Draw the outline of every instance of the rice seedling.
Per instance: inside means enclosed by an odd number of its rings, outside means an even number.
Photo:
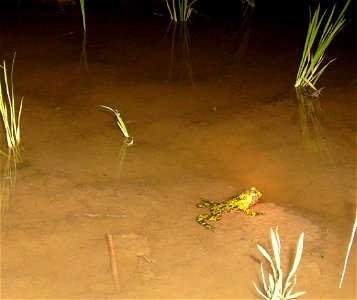
[[[283,284],[283,272],[281,266],[281,247],[280,238],[278,234],[278,226],[275,232],[271,228],[271,238],[275,264],[272,258],[265,249],[261,246],[257,244],[258,249],[267,260],[270,264],[272,272],[268,276],[268,285],[267,285],[264,274],[263,263],[261,263],[261,272],[263,284],[264,289],[265,293],[260,290],[257,286],[253,280],[253,284],[258,293],[266,300],[281,300],[296,299],[307,292],[298,292],[291,294],[294,287],[297,281],[296,276],[296,272],[302,256],[303,247],[303,243],[304,233],[301,233],[298,243],[297,248],[295,259],[291,270],[286,279],[285,284]],[[294,275],[294,280],[291,284],[291,280]]]
[[[308,30],[302,55],[296,78],[295,87],[302,86],[309,87],[316,91],[316,83],[322,74],[326,69],[335,59],[331,60],[324,65],[322,65],[325,55],[325,51],[335,37],[344,26],[346,21],[344,15],[345,12],[351,1],[352,0],[348,0],[334,23],[333,20],[336,4],[334,6],[326,22],[322,32],[320,35],[320,29],[326,13],[326,10],[320,18],[320,4],[315,11],[312,19],[310,10],[310,20]],[[318,34],[320,37],[318,41],[317,40]],[[317,46],[315,46],[317,42]]]
[[[21,100],[18,112],[16,110],[16,105],[14,92],[13,87],[13,71],[16,52],[13,58],[11,71],[9,79],[5,61],[3,63],[0,67],[3,70],[0,73],[0,113],[2,117],[3,125],[4,126],[7,145],[10,151],[7,156],[2,150],[0,154],[9,158],[12,157],[17,161],[21,159],[20,152],[20,121],[22,109],[23,97]],[[2,86],[4,81],[4,87]]]
[[[125,124],[120,114],[117,109],[114,109],[108,106],[100,105],[102,107],[113,113],[115,115],[117,124],[124,137],[127,139],[127,143],[128,145],[132,145],[133,143],[133,139],[134,138],[130,137]]]
[[[190,0],[171,0],[171,4],[168,0],[166,0],[166,4],[170,14],[171,20],[175,22],[186,22],[190,19],[191,14],[194,10],[192,7],[194,3],[198,1],[199,0],[188,1]]]
[[[347,265],[348,261],[349,254],[352,247],[352,243],[354,239],[356,230],[357,228],[357,211],[356,209],[356,213],[354,225],[353,227],[351,236],[349,244],[346,255],[345,259],[344,266],[341,276],[340,282],[339,284],[339,288],[343,287],[342,286],[343,281]]]

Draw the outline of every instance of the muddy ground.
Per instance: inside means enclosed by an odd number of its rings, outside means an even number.
[[[252,284],[253,279],[261,288],[260,261],[264,261],[255,244],[260,244],[271,252],[270,229],[278,226],[282,245],[283,271],[287,273],[292,264],[299,235],[304,232],[304,250],[294,291],[308,291],[301,299],[356,299],[356,245],[354,241],[342,288],[338,287],[356,210],[356,55],[352,29],[346,27],[328,53],[328,59],[338,57],[321,78],[317,86],[325,88],[320,99],[311,99],[314,115],[302,113],[293,87],[303,44],[306,24],[267,23],[252,15],[250,21],[244,24],[233,19],[195,17],[186,31],[168,29],[168,18],[152,15],[139,18],[89,15],[84,62],[80,15],[31,9],[1,21],[1,60],[5,59],[9,66],[16,50],[14,86],[18,101],[24,96],[21,124],[22,162],[16,167],[1,157],[1,196],[2,204],[1,239],[1,299],[173,299],[247,299],[259,297]],[[222,201],[253,186],[263,193],[261,201],[251,209],[265,214],[251,218],[242,213],[224,214],[213,232],[196,223],[195,217],[206,210],[195,207],[200,198]],[[132,147],[127,147],[112,115],[99,106],[107,105],[119,110],[134,141]],[[118,269],[118,281],[114,285],[107,236],[112,235]],[[6,149],[3,131],[1,149]]]

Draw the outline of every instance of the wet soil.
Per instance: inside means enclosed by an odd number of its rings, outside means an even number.
[[[318,84],[326,87],[320,100],[312,99],[313,115],[303,114],[293,88],[304,37],[304,23],[298,26],[261,22],[252,16],[251,21],[243,24],[232,19],[196,18],[187,29],[168,27],[168,19],[154,15],[139,19],[90,16],[85,50],[87,66],[84,62],[79,14],[63,15],[38,10],[20,14],[14,19],[1,21],[1,57],[9,65],[16,50],[14,87],[18,99],[24,96],[21,129],[23,162],[15,166],[1,157],[1,299],[149,299],[246,299],[259,297],[253,286],[253,280],[261,287],[260,262],[265,260],[255,245],[260,244],[271,253],[270,228],[279,227],[283,272],[287,274],[292,265],[298,238],[304,232],[304,248],[294,291],[306,291],[305,299],[356,299],[356,242],[353,243],[342,288],[338,287],[356,211],[356,58],[351,30],[347,28],[329,51],[329,58],[338,57],[321,78]],[[262,200],[251,209],[265,214],[251,218],[243,213],[224,214],[214,231],[204,229],[194,218],[206,210],[195,207],[201,197],[221,202],[253,186],[263,193]],[[128,148],[112,116],[99,106],[106,105],[119,110],[135,143]],[[107,236],[113,237],[118,275],[114,282]],[[4,134],[1,130],[1,149],[5,149]]]

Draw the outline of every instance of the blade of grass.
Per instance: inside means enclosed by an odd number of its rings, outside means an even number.
[[[287,277],[285,286],[287,287],[290,285],[289,283],[292,277],[296,272],[297,270],[302,256],[303,246],[304,233],[301,233],[300,238],[299,236],[298,244],[296,252],[295,258],[292,269],[291,270]],[[283,293],[285,294],[286,292],[286,288],[285,288]]]
[[[85,0],[80,0],[80,4],[82,17],[83,29],[85,33],[86,31],[86,20],[85,5]]]

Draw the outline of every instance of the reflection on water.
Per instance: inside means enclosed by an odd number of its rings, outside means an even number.
[[[247,4],[243,13],[243,19],[240,15],[235,19],[232,26],[233,36],[233,41],[235,45],[238,40],[238,46],[235,52],[234,60],[234,64],[242,63],[246,55],[247,51],[250,32],[251,32],[252,16],[254,10],[255,9],[251,6]]]
[[[316,94],[316,90],[313,94],[307,88],[301,87],[296,87],[296,96],[298,101],[299,115],[303,141],[303,145],[305,149],[314,153],[318,155],[321,159],[333,163],[333,157],[329,146],[327,140],[325,131],[321,124],[320,119],[323,117],[322,110],[319,100],[319,94]]]
[[[2,168],[0,170],[1,170],[0,189],[0,199],[1,215],[4,215],[9,208],[10,206],[10,198],[11,190],[15,187],[17,174],[17,161],[12,159],[10,154],[4,159],[0,158],[0,161],[5,160],[4,166],[3,167],[1,163]]]
[[[61,35],[60,36],[61,38],[65,38],[66,37],[75,35],[80,34],[82,35],[82,43],[81,54],[79,62],[78,71],[80,71],[83,65],[87,73],[89,71],[88,67],[87,56],[87,33],[86,31],[82,32],[72,31]]]
[[[16,39],[16,48],[21,49],[22,89],[32,101],[30,109],[33,115],[25,116],[26,132],[29,144],[36,142],[31,151],[39,153],[37,165],[49,172],[56,169],[59,164],[63,170],[77,174],[90,163],[93,168],[93,178],[115,164],[113,175],[138,179],[144,178],[151,181],[176,180],[182,165],[188,166],[182,173],[194,176],[201,172],[208,176],[215,173],[235,180],[237,185],[248,184],[249,175],[241,170],[258,170],[251,177],[259,177],[259,169],[250,151],[244,151],[258,143],[260,149],[264,149],[259,166],[264,166],[269,174],[276,174],[275,183],[279,183],[280,189],[292,185],[291,200],[298,185],[305,186],[305,173],[316,174],[305,166],[300,168],[290,155],[301,144],[299,135],[290,140],[287,136],[300,126],[297,121],[284,131],[279,129],[289,123],[290,106],[266,107],[263,102],[278,91],[287,89],[284,79],[289,74],[294,75],[296,70],[288,68],[294,58],[290,50],[272,45],[269,54],[259,43],[259,38],[271,34],[277,40],[276,30],[262,33],[254,21],[256,14],[250,9],[233,23],[227,22],[221,27],[211,30],[209,22],[202,24],[171,23],[166,33],[171,35],[168,48],[159,46],[168,23],[160,22],[151,24],[129,23],[125,26],[115,19],[106,24],[91,27],[87,38],[81,31],[59,40],[53,47],[49,47],[58,36],[58,32],[69,32],[73,26],[58,30],[56,22],[44,37],[37,35],[39,40],[35,48],[26,40]],[[107,100],[121,105],[131,118],[140,118],[145,126],[138,125],[135,129],[135,134],[142,143],[134,150],[141,153],[133,158],[127,156],[127,142],[110,153],[110,142],[103,137],[102,120],[93,125],[93,108]],[[307,91],[296,90],[304,147],[325,160],[332,160],[331,151],[321,124],[323,116],[316,97],[311,97]],[[195,91],[173,84],[167,85],[163,77],[167,77],[168,63],[170,80],[183,79],[196,85]],[[60,152],[72,151],[72,147],[86,150],[86,156],[75,152],[82,160],[75,161],[62,157]],[[218,157],[214,150],[213,141],[218,136],[227,144]],[[50,132],[55,132],[64,143],[51,149]],[[103,161],[97,164],[91,162],[90,155],[95,158],[102,147],[107,151]],[[76,74],[77,66],[88,68],[87,53],[91,70],[86,74]],[[151,148],[152,140],[165,140],[162,148]],[[189,134],[194,136],[193,141],[182,146],[182,138]],[[274,165],[262,157],[279,158]],[[317,179],[316,189],[320,189],[324,182]],[[298,177],[292,170],[295,162],[295,170],[302,170]],[[53,111],[53,107],[67,107],[61,111]],[[38,129],[46,125],[46,130],[39,135]],[[171,150],[176,158],[173,164],[170,159]],[[37,51],[42,51],[41,59],[30,59],[38,56]],[[107,37],[104,25],[112,29]],[[127,172],[128,158],[133,172]],[[287,153],[285,170],[282,154]],[[36,78],[32,78],[32,69],[37,69]],[[290,178],[285,184],[279,177]],[[82,57],[80,61],[80,44],[82,44]],[[32,38],[34,33],[30,31],[27,35]],[[280,64],[282,56],[286,64]],[[190,33],[195,42],[190,42]],[[12,185],[3,183],[3,187]]]
[[[175,79],[182,80],[185,75],[186,74],[193,86],[194,84],[194,78],[190,52],[190,38],[189,33],[188,26],[186,22],[171,22],[168,27],[167,34],[169,33],[172,26],[171,49],[170,61],[169,76],[168,74],[169,80]]]
[[[119,164],[118,162],[118,167],[116,177],[119,178],[122,170],[124,161],[125,159],[127,148],[133,146],[133,140],[130,138],[125,138],[123,141],[122,145],[119,152],[118,158]]]
[[[85,31],[83,32],[82,47],[81,58],[79,68],[84,65],[86,71],[88,72],[87,52],[86,50],[87,46],[87,32]]]

